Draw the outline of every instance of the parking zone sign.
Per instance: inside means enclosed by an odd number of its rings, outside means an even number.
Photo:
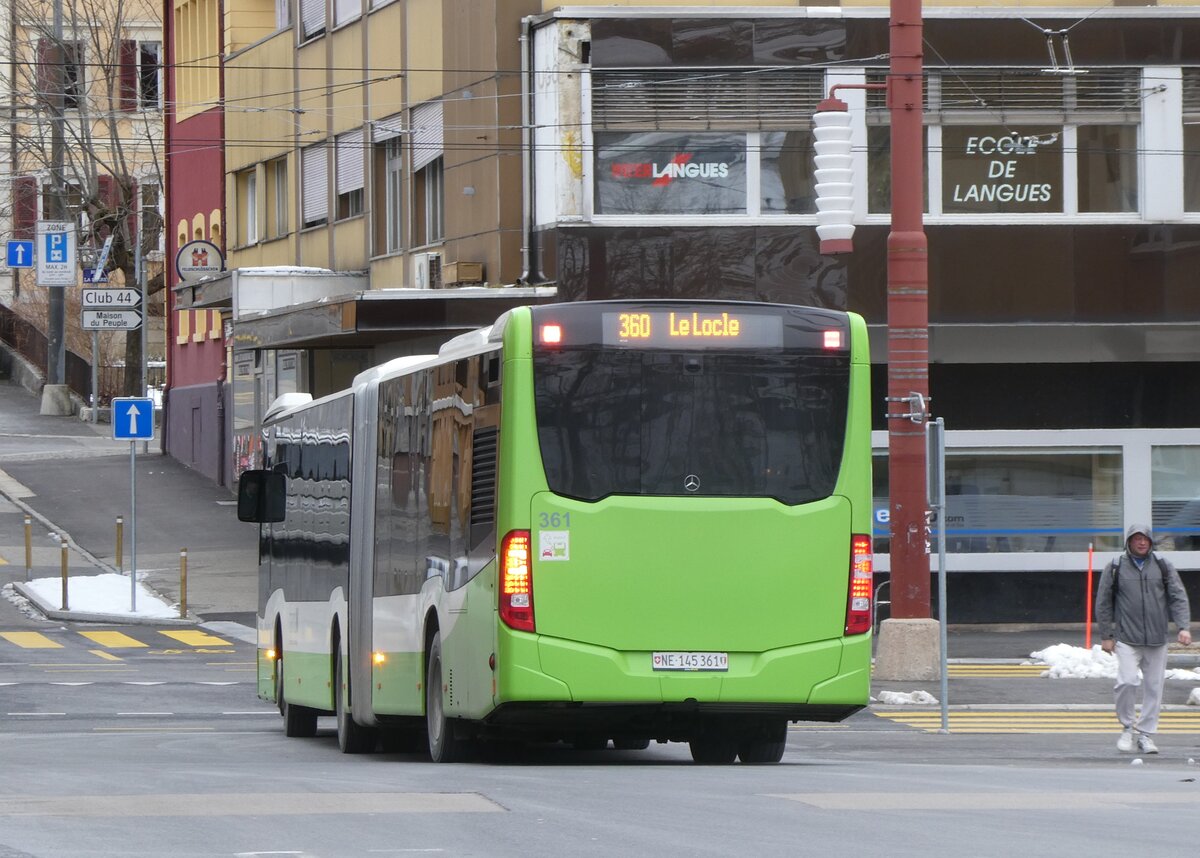
[[[77,259],[75,225],[71,222],[37,221],[36,279],[39,286],[74,286],[77,281]]]

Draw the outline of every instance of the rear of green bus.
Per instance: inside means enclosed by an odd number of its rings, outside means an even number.
[[[868,703],[871,615],[869,356],[865,323],[854,314],[782,305],[705,302],[636,301],[557,304],[514,311],[504,333],[504,378],[498,506],[499,562],[495,724],[538,729],[561,738],[692,741],[693,749],[735,747],[740,737],[779,737],[789,720],[840,721]]]

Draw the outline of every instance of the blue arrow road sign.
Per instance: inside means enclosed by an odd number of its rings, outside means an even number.
[[[7,245],[7,267],[12,268],[31,268],[35,265],[33,256],[34,244],[32,240],[8,240]]]
[[[111,403],[113,440],[152,440],[154,436],[154,407],[153,400],[149,398],[114,398]]]

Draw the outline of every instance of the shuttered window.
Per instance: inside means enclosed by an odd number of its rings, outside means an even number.
[[[413,109],[411,126],[412,140],[413,172],[418,171],[442,155],[443,147],[443,106],[441,101],[434,101],[421,104]]]
[[[824,72],[797,69],[695,69],[686,71],[641,70],[594,73],[592,80],[592,121],[596,130],[788,130],[810,128],[812,115],[824,93]]]
[[[364,145],[361,129],[338,136],[335,140],[335,188],[338,201],[338,220],[362,214],[363,209],[364,167]]]
[[[328,172],[326,146],[323,142],[302,150],[301,157],[302,211],[303,226],[308,227],[327,222],[328,216]]]
[[[321,34],[325,29],[325,0],[299,0],[301,13],[302,38],[306,39]]]

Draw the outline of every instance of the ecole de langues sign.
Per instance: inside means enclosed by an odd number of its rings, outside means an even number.
[[[943,210],[948,213],[1061,212],[1062,164],[1062,128],[1042,127],[944,126],[943,131]]]

